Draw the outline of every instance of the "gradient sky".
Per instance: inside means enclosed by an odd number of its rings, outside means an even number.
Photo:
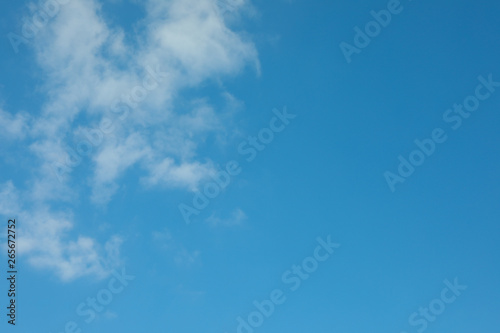
[[[3,221],[15,217],[18,224],[18,321],[15,329],[6,323],[7,296],[1,291],[1,332],[31,333],[92,332],[150,332],[154,333],[237,332],[239,315],[246,319],[276,288],[287,298],[254,332],[388,333],[423,332],[425,324],[410,324],[410,317],[441,297],[446,280],[468,286],[424,329],[430,333],[497,332],[500,325],[500,282],[499,166],[500,87],[480,88],[490,94],[455,130],[442,116],[476,92],[480,76],[500,82],[498,1],[402,1],[389,23],[347,62],[339,44],[345,42],[354,46],[355,30],[374,20],[370,12],[385,9],[391,1],[378,1],[116,0],[70,0],[61,5],[44,26],[15,51],[8,37],[22,36],[23,24],[41,10],[39,3],[23,1],[1,4],[0,101],[0,211]],[[398,173],[399,155],[406,159],[417,147],[414,141],[429,139],[436,128],[442,128],[447,138],[392,192],[383,173]],[[179,204],[193,205],[192,200],[229,161],[237,161],[241,172],[187,224],[179,210]],[[341,245],[293,292],[282,276],[315,252],[319,238],[328,239]],[[296,116],[250,162],[240,150],[284,110]],[[115,283],[114,276],[123,271],[135,277],[93,318],[77,314],[77,308]],[[107,135],[95,136],[92,151],[69,167],[68,155],[107,118],[114,126]],[[142,101],[125,104],[123,95],[148,91]],[[2,275],[6,275],[6,249],[2,247]]]

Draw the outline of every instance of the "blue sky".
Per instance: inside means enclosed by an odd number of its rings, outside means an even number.
[[[27,26],[47,2],[2,3],[0,70],[0,213],[4,221],[15,217],[18,224],[18,269],[17,328],[9,326],[2,310],[2,332],[240,332],[455,332],[498,332],[500,301],[498,254],[500,250],[498,157],[500,90],[498,2],[491,1],[337,1],[157,0],[135,1],[62,0],[48,3],[49,18],[32,37]],[[356,26],[363,30],[382,9],[392,19],[373,34],[367,47],[356,47]],[[230,184],[219,185],[214,181],[231,160],[236,173],[225,174]],[[192,198],[206,195],[206,186],[220,192],[196,207]],[[269,305],[269,299],[279,300],[267,318],[253,303]],[[253,148],[256,157],[248,162],[252,139],[268,141]],[[341,48],[343,42],[359,50],[346,58]],[[436,128],[447,140],[429,143]],[[181,204],[192,208],[188,223],[179,208]],[[414,170],[402,177],[400,162]],[[6,270],[6,246],[2,246],[2,268]],[[389,184],[387,172],[402,180]],[[413,141],[426,142],[427,154]],[[475,111],[453,111],[462,104]]]

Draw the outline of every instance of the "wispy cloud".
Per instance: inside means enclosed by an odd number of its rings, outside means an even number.
[[[237,208],[232,211],[230,215],[224,218],[222,218],[214,212],[205,220],[210,226],[215,227],[225,227],[242,226],[247,219],[247,215],[239,208]]]
[[[120,247],[123,239],[115,235],[101,247],[93,238],[80,235],[72,239],[68,234],[74,227],[74,221],[72,213],[67,211],[54,212],[46,205],[27,207],[21,202],[22,195],[10,181],[0,185],[3,190],[0,193],[0,210],[2,214],[16,219],[19,232],[18,249],[20,254],[27,257],[30,264],[41,269],[50,269],[56,272],[62,281],[68,281],[86,275],[93,275],[99,278],[103,278],[109,274],[110,270],[119,265],[120,261]]]
[[[225,132],[223,119],[202,95],[189,103],[183,101],[182,92],[208,81],[239,74],[248,64],[259,72],[258,54],[254,45],[245,34],[233,31],[226,22],[227,18],[213,0],[175,0],[171,1],[149,0],[145,3],[146,15],[138,24],[137,35],[129,35],[120,27],[105,20],[99,1],[72,0],[59,11],[33,41],[34,53],[45,80],[38,88],[46,97],[38,112],[11,114],[0,109],[0,128],[12,138],[29,139],[29,151],[35,168],[29,171],[33,176],[24,188],[17,190],[11,181],[2,188],[2,214],[14,214],[25,220],[26,230],[22,246],[32,265],[51,269],[65,281],[87,275],[101,276],[106,273],[96,258],[105,257],[111,245],[100,245],[95,239],[77,234],[75,212],[71,203],[82,195],[72,176],[72,169],[79,166],[88,179],[91,196],[87,199],[102,206],[112,199],[128,170],[137,166],[141,172],[140,181],[146,186],[179,187],[194,191],[200,182],[215,171],[209,156],[200,156],[199,149],[209,133]],[[89,133],[105,121],[112,121],[113,129],[98,144],[80,145]],[[176,262],[195,262],[199,254],[179,247]],[[235,6],[241,11],[249,7]],[[21,196],[24,204],[18,204]]]
[[[30,115],[24,112],[13,115],[7,112],[0,109],[0,137],[3,140],[15,140],[24,139],[28,130]]]

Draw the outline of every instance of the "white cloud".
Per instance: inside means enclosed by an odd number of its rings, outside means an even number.
[[[175,127],[184,129],[187,133],[187,135],[191,137],[199,133],[216,130],[221,127],[220,121],[212,108],[204,104],[198,106],[190,113],[179,117],[178,125]]]
[[[91,275],[101,279],[108,276],[112,269],[117,267],[119,263],[119,250],[121,243],[119,236],[114,236],[102,247],[92,238],[80,235],[74,239],[69,238],[69,233],[74,226],[73,217],[68,213],[54,213],[43,207],[32,212],[20,212],[18,223],[20,227],[19,250],[21,255],[26,255],[30,264],[39,269],[47,269],[55,271],[62,281],[70,281],[76,278]]]
[[[210,215],[206,220],[209,225],[213,227],[226,227],[241,226],[247,219],[246,214],[239,208],[235,208],[232,212],[229,217],[223,218],[219,217],[215,212]]]
[[[18,252],[21,256],[25,256],[30,264],[40,269],[52,269],[64,281],[69,281],[85,275],[92,275],[102,278],[108,275],[111,269],[119,265],[119,249],[122,242],[120,237],[114,236],[101,248],[93,238],[80,235],[73,239],[68,235],[74,226],[73,215],[68,212],[53,212],[45,205],[34,206],[28,209],[21,204],[22,192],[18,191],[11,182],[0,184],[0,212],[5,216],[16,219],[16,223]]]
[[[164,160],[151,166],[150,175],[149,177],[143,178],[143,182],[148,185],[161,185],[171,187],[185,187],[192,191],[196,190],[201,180],[206,179],[213,171],[214,169],[211,163],[202,164],[198,162],[190,163],[183,163],[177,166],[172,158],[165,158]]]
[[[122,142],[108,142],[95,157],[94,161],[96,165],[93,181],[93,186],[92,201],[100,203],[105,203],[109,200],[111,196],[118,188],[116,181],[123,172],[143,158],[151,154],[151,152],[144,138],[137,133],[133,133]]]
[[[20,113],[13,115],[0,109],[0,136],[3,140],[8,139],[16,140],[17,139],[24,139],[28,131],[28,125],[30,118],[29,114],[24,113]]]
[[[11,180],[3,184],[0,184],[0,212],[9,218],[13,218],[19,211],[19,197],[20,193],[15,187]]]
[[[193,190],[215,170],[208,156],[202,156],[199,151],[208,136],[226,131],[224,122],[202,95],[187,103],[182,100],[183,91],[212,80],[218,80],[229,75],[236,75],[249,65],[259,70],[257,51],[252,42],[241,32],[235,32],[227,25],[226,18],[213,0],[146,0],[146,15],[138,26],[137,35],[126,35],[123,29],[105,21],[98,0],[72,0],[38,33],[34,43],[36,59],[43,73],[44,82],[38,89],[46,95],[46,101],[33,119],[21,113],[14,116],[0,110],[0,128],[13,137],[24,139],[27,132],[32,141],[29,146],[34,158],[33,178],[27,181],[28,188],[18,192],[12,183],[7,183],[0,195],[18,202],[20,192],[24,200],[22,208],[7,204],[3,213],[19,214],[26,223],[23,248],[33,266],[53,269],[63,281],[87,275],[101,276],[107,272],[96,259],[103,256],[108,250],[94,239],[83,236],[70,237],[70,233],[74,233],[75,221],[72,210],[62,211],[56,205],[62,201],[68,203],[80,198],[79,188],[72,181],[72,168],[83,168],[81,174],[88,174],[92,203],[104,204],[113,198],[128,170],[137,165],[142,183],[147,186],[178,187]],[[83,129],[95,128],[103,118],[113,119],[116,130],[104,137],[102,143],[96,144],[88,157],[74,155],[75,144],[82,140]],[[158,84],[147,92],[144,100],[130,104],[129,111],[118,119],[116,101],[123,100],[140,91],[153,76]],[[200,252],[189,251],[177,243],[175,260],[180,263],[196,262]],[[235,11],[247,8],[239,1]],[[64,170],[65,176],[56,176],[57,170]]]
[[[185,177],[186,173],[212,172],[205,163],[194,160],[198,136],[208,132],[223,131],[223,127],[213,109],[204,103],[197,103],[189,113],[175,114],[171,96],[177,96],[181,90],[198,84],[207,79],[217,79],[222,75],[233,75],[239,73],[246,63],[257,64],[257,52],[254,45],[228,27],[213,0],[176,0],[167,2],[155,0],[147,1],[147,15],[143,21],[144,33],[137,36],[125,36],[123,31],[118,27],[111,28],[101,17],[99,4],[95,1],[75,0],[63,7],[52,23],[37,40],[38,62],[47,74],[47,81],[44,87],[51,97],[44,107],[42,116],[37,122],[34,132],[40,134],[43,138],[31,148],[44,156],[46,164],[53,165],[67,159],[64,153],[45,155],[46,146],[62,145],[60,139],[68,134],[75,135],[72,124],[77,117],[81,123],[82,117],[109,116],[111,107],[115,101],[130,95],[148,74],[143,68],[155,68],[159,63],[163,73],[167,73],[155,90],[148,93],[147,100],[139,103],[120,121],[122,126],[112,134],[117,142],[128,142],[102,145],[94,155],[93,200],[100,203],[109,201],[117,188],[114,180],[139,161],[149,158],[152,165],[144,169],[153,173],[146,177],[148,185],[156,184],[178,186],[185,180],[185,186],[192,188],[194,180],[201,181],[203,176],[193,176]],[[150,150],[158,151],[148,140],[150,130],[162,131],[155,137],[187,149],[163,151],[163,156],[150,157]],[[130,147],[128,141],[132,138],[142,138],[144,152],[138,151],[136,146]],[[174,158],[180,158],[175,168],[168,167],[173,171],[165,174],[166,164],[171,165]],[[138,49],[126,44],[126,40],[133,41],[140,37]],[[233,8],[240,8],[243,3],[235,2]],[[124,65],[117,67],[116,60]]]
[[[208,77],[216,75],[237,73],[248,62],[257,63],[257,52],[253,44],[246,41],[241,36],[229,29],[213,0],[176,0],[172,1],[152,0],[148,2],[149,22],[149,41],[152,49],[146,57],[168,60],[176,65],[180,65],[180,71],[187,75],[183,78],[192,85]]]

